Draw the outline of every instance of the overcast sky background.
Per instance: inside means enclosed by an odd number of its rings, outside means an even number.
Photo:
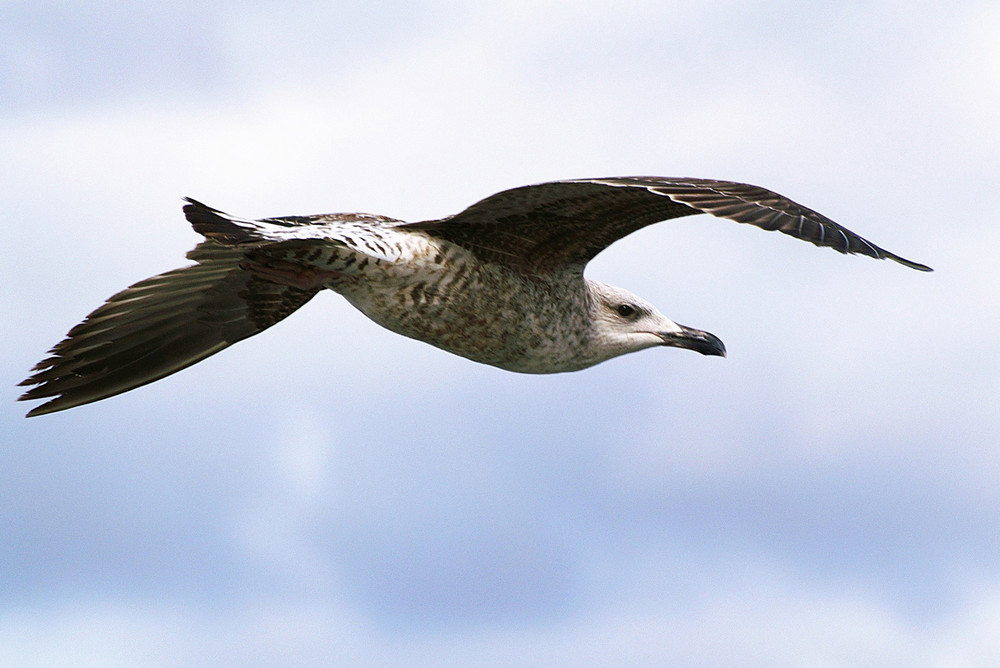
[[[997,222],[1000,158],[1000,7],[994,2],[291,2],[0,3],[0,307],[4,316],[0,354],[0,665],[113,665],[574,666],[597,665],[981,666],[1000,657],[1000,227]],[[98,404],[25,421],[15,384],[83,316],[125,285],[177,266],[198,239],[179,212],[184,195],[245,217],[363,210],[413,220],[443,217],[503,188],[552,179],[633,174],[711,177],[751,182],[779,191],[901,255],[934,266],[932,275],[837,253],[704,215],[652,226],[616,244],[589,265],[588,275],[635,290],[677,321],[713,332],[727,342],[728,360],[657,348],[574,373],[535,378],[479,365],[381,330],[331,292],[268,331],[168,379]]]

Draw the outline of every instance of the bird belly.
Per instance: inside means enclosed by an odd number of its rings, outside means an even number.
[[[453,265],[449,271],[416,271],[404,276],[392,276],[390,272],[376,280],[361,281],[339,291],[357,308],[377,323],[394,332],[429,344],[474,361],[521,373],[553,373],[578,370],[597,363],[580,358],[589,330],[581,323],[578,327],[574,316],[583,310],[571,299],[553,300],[552,294],[577,294],[572,290],[559,289],[548,281],[528,279],[478,267],[467,272],[457,271]]]

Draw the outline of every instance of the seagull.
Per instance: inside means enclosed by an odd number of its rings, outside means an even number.
[[[250,219],[236,218],[187,197],[183,212],[195,231],[206,238],[186,255],[195,263],[143,280],[114,295],[70,331],[20,385],[30,387],[19,400],[51,399],[28,412],[29,418],[112,397],[175,373],[283,320],[323,289],[334,290],[380,326],[474,361],[516,372],[539,374],[578,371],[617,356],[657,346],[684,348],[706,355],[725,356],[725,348],[718,336],[673,322],[645,300],[624,289],[583,277],[586,263],[613,242],[658,221],[705,213],[778,232],[844,253],[887,259],[924,272],[931,268],[886,251],[822,215],[764,188],[736,182],[695,178],[615,177],[555,181],[514,188],[491,195],[457,214],[437,220],[409,223],[380,215],[353,213]]]

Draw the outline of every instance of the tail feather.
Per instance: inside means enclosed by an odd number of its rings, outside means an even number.
[[[261,240],[257,233],[259,224],[255,221],[238,219],[191,198],[184,198],[187,203],[183,207],[183,212],[195,231],[209,239],[228,245],[245,244]]]

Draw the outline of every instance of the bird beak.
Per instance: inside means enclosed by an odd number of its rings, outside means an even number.
[[[725,346],[721,340],[713,334],[681,325],[677,325],[681,331],[656,332],[662,341],[662,345],[687,349],[695,351],[705,355],[726,356]]]

